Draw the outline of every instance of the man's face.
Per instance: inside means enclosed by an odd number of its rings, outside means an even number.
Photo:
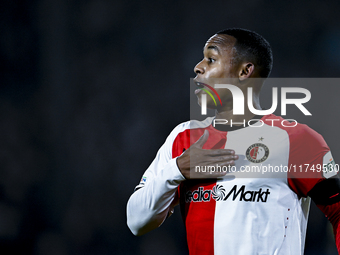
[[[218,79],[225,78],[238,78],[237,67],[238,66],[232,65],[233,51],[233,47],[236,41],[234,37],[227,35],[222,34],[212,36],[205,44],[203,53],[204,57],[195,67],[194,70],[196,74],[194,81],[199,82],[205,83],[213,87],[214,87],[214,84],[219,83]],[[231,94],[229,90],[223,89],[215,89],[221,98],[222,102],[227,100],[231,98]],[[208,95],[207,100],[207,108],[216,108],[212,99]],[[199,104],[201,99],[201,94],[206,93],[202,90],[199,89],[194,92],[198,96]],[[208,88],[204,88],[206,89],[211,92]]]

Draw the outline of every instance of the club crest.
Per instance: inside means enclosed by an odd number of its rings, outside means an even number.
[[[249,161],[255,163],[261,163],[265,161],[268,158],[269,154],[269,150],[267,146],[261,143],[255,143],[248,148],[246,152],[246,156],[248,160]]]

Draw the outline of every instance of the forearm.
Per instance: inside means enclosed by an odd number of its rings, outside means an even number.
[[[157,228],[165,219],[167,217],[170,206],[174,201],[177,189],[180,183],[185,179],[178,169],[176,163],[176,159],[172,159],[166,164],[164,168],[158,171],[157,176],[147,181],[146,185],[133,193],[130,198],[127,205],[127,224],[134,235],[141,235],[146,233],[153,229]]]

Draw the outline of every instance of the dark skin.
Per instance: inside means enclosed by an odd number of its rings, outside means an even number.
[[[235,81],[234,85],[238,86],[242,91],[245,96],[248,87],[253,87],[253,104],[255,109],[261,109],[259,102],[259,93],[261,89],[262,83],[250,78],[260,78],[258,69],[257,71],[254,64],[246,61],[235,64],[232,60],[236,51],[234,47],[236,40],[234,37],[227,35],[218,35],[216,34],[209,39],[205,45],[203,54],[204,58],[195,66],[194,71],[196,74],[194,81],[202,82],[207,79],[212,79],[231,78]],[[190,171],[194,170],[195,166],[207,166],[218,165],[222,167],[234,166],[238,157],[233,149],[224,149],[206,150],[202,148],[209,136],[209,133],[206,129],[204,133],[193,145],[177,158],[177,165],[182,174],[186,179],[190,179]],[[237,121],[245,119],[247,121],[253,118],[254,114],[249,111],[248,107],[245,107],[245,114],[241,116],[239,115],[233,115],[233,104],[231,94],[229,90],[221,89],[216,89],[221,98],[223,107],[219,103],[216,107],[211,98],[207,97],[207,108],[216,109],[216,118]],[[227,172],[201,172],[199,175],[195,174],[195,178],[216,178],[224,176]],[[197,96],[200,105],[200,93],[206,93],[201,91]]]
[[[243,62],[235,64],[232,60],[235,53],[234,45],[236,41],[234,37],[226,35],[213,35],[207,42],[204,48],[204,59],[198,63],[194,69],[196,76],[195,81],[202,82],[206,79],[234,78],[237,81],[232,84],[238,86],[244,93],[251,85],[253,88],[253,100],[254,108],[260,109],[259,103],[259,92],[262,84],[255,84],[253,79],[248,79],[260,77],[253,63],[247,62]],[[233,149],[221,149],[207,150],[202,148],[209,136],[207,129],[202,136],[180,156],[176,160],[179,170],[186,179],[192,179],[190,173],[195,166],[211,166],[217,164],[222,167],[233,166],[238,158]],[[216,107],[213,101],[207,97],[207,107],[216,110],[216,118],[238,120],[241,116],[233,116],[232,110],[233,104],[231,94],[225,89],[216,89],[221,98],[223,106],[218,104]],[[163,222],[165,218],[169,216],[173,213],[173,209],[176,204],[173,204],[157,215],[138,231],[137,235],[142,235],[157,227]],[[227,172],[216,172],[211,173],[207,172],[195,173],[195,178],[204,179],[223,177]],[[248,120],[252,119],[254,115],[245,106],[245,114],[241,117]],[[199,104],[201,98],[198,93]],[[175,200],[173,201],[178,203],[180,202]]]

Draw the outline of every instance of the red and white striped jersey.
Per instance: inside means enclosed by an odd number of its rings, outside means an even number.
[[[171,209],[179,202],[187,233],[187,240],[190,254],[273,254],[292,255],[303,254],[310,199],[307,194],[317,183],[335,175],[336,171],[329,171],[328,164],[334,165],[334,161],[327,145],[321,135],[305,125],[299,124],[294,127],[282,126],[282,118],[269,114],[261,119],[263,125],[255,127],[249,126],[232,131],[219,131],[211,125],[212,117],[201,122],[193,121],[180,124],[174,129],[158,152],[156,157],[144,174],[136,192],[131,196],[135,198],[129,200],[127,213],[131,230],[140,228],[152,219]],[[233,149],[239,157],[235,162],[235,168],[222,178],[202,180],[185,180],[178,168],[175,159],[179,156],[202,136],[206,128],[209,132],[209,137],[202,149]],[[130,212],[139,206],[140,217],[133,216]],[[207,171],[198,166],[197,170]]]

